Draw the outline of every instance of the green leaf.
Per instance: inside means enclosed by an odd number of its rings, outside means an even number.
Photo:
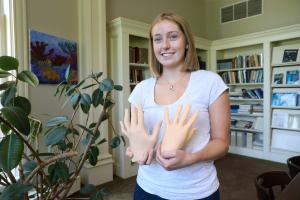
[[[51,127],[66,123],[66,122],[70,121],[69,120],[67,116],[57,116],[59,117],[55,117],[47,121],[46,126],[47,127]]]
[[[114,86],[114,84],[112,80],[110,79],[103,79],[100,83],[99,89],[102,91],[109,91],[113,90]]]
[[[0,59],[0,68],[6,71],[15,70],[17,69],[19,65],[19,61],[15,58],[10,56],[1,56]]]
[[[97,143],[97,145],[101,145],[103,143],[107,142],[107,141],[104,137],[102,140]]]
[[[31,105],[30,101],[26,98],[21,96],[16,96],[18,97],[13,98],[11,103],[12,105],[20,108],[24,111],[26,115],[29,115],[31,111]]]
[[[62,151],[66,151],[67,149],[67,143],[66,145],[65,141],[61,140],[63,141],[60,141],[57,145],[58,149]]]
[[[69,97],[70,96],[75,92],[76,86],[77,85],[71,85],[68,89],[67,87],[66,93]]]
[[[11,134],[7,136],[0,142],[0,168],[2,168],[7,172],[8,172],[15,168],[20,162],[22,158],[22,154],[24,149],[24,145],[22,140],[16,135],[15,134]]]
[[[103,93],[100,89],[96,89],[96,91],[95,89],[92,95],[92,100],[94,107],[97,107],[102,101],[103,103]]]
[[[71,69],[70,65],[69,65],[66,70],[65,73],[65,78],[67,82],[69,82],[71,78],[71,70],[69,69]]]
[[[82,125],[78,124],[76,125],[78,126],[84,130],[88,132],[86,133],[93,135],[93,134],[92,130],[89,129]]]
[[[56,127],[56,128],[50,131],[47,136],[45,140],[45,144],[46,146],[53,145],[57,144],[65,138],[66,134],[68,129],[64,127]]]
[[[86,86],[82,87],[82,89],[86,89],[96,85],[95,83],[91,84],[90,84]]]
[[[98,147],[94,146],[92,146],[90,150],[88,159],[90,164],[93,166],[95,166],[97,164],[98,160],[99,151]]]
[[[89,95],[85,93],[83,94],[81,94],[81,98],[80,102],[81,108],[84,113],[88,113],[89,110],[92,103],[92,101]]]
[[[1,96],[1,102],[2,106],[7,106],[14,97],[15,97],[17,90],[15,86],[13,86],[5,90]]]
[[[33,86],[37,86],[39,83],[39,81],[35,74],[30,71],[26,70],[23,71],[17,75],[17,79],[27,83]]]
[[[17,83],[14,81],[7,81],[1,84],[0,85],[0,91],[5,90],[15,85]]]
[[[24,175],[27,176],[37,167],[37,165],[36,161],[31,160],[27,162],[23,165],[24,173]]]
[[[118,137],[120,136],[116,136],[112,138],[110,146],[113,148],[115,148],[119,146],[121,142],[120,138]]]
[[[90,105],[92,102],[90,95],[86,93],[84,93],[80,96],[82,97],[80,103],[86,105]]]
[[[3,115],[6,120],[13,126],[23,134],[27,136],[30,132],[30,125],[29,120],[26,114],[23,110],[18,107],[5,107],[1,109]]]
[[[114,89],[118,91],[122,91],[123,89],[124,88],[120,85],[114,85]]]
[[[42,132],[42,122],[38,120],[33,118],[29,118],[30,126],[30,133],[28,138],[32,140],[32,141],[37,139],[37,135]]]
[[[80,193],[83,194],[91,194],[95,192],[96,192],[96,186],[91,184],[86,184],[88,185],[84,185],[80,190]]]
[[[104,200],[102,196],[101,192],[97,191],[99,192],[94,193],[90,196],[89,200]]]
[[[22,200],[24,199],[24,195],[28,193],[33,187],[31,184],[27,184],[15,183],[6,187],[3,191],[0,197],[0,200]]]
[[[126,141],[123,135],[120,136],[120,137],[122,141],[124,146],[126,146]]]
[[[49,172],[52,183],[57,183],[57,181],[65,181],[69,178],[70,174],[69,175],[69,170],[66,164],[62,162],[57,162],[54,164],[49,166],[48,171]]]
[[[12,75],[12,74],[6,71],[0,70],[0,78],[5,78]]]
[[[1,129],[2,133],[4,133],[5,136],[11,129],[5,124],[1,124]]]
[[[79,93],[77,93],[73,95],[72,94],[71,101],[73,109],[75,109],[80,101],[81,97],[81,94]]]
[[[103,72],[99,72],[97,73],[93,73],[87,77],[91,78],[96,79],[96,80],[100,77],[102,76]]]

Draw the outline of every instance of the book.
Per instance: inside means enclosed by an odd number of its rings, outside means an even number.
[[[227,59],[217,60],[217,69],[220,70],[226,70],[234,68],[233,65],[233,59],[231,58],[229,59]]]
[[[278,74],[274,74],[274,76],[273,83],[276,84],[283,84],[283,80],[284,74],[282,73],[276,73]]]
[[[246,138],[247,136],[246,141],[246,147],[252,149],[253,147],[253,133],[246,132],[248,133],[245,134],[247,134]]]
[[[286,84],[299,84],[299,70],[294,70],[290,71],[287,71],[286,74]]]
[[[272,96],[272,105],[275,106],[297,106],[297,99],[298,94],[296,93],[273,93]]]
[[[298,49],[285,49],[284,51],[283,58],[282,62],[284,63],[289,62],[296,62],[297,60],[298,53]]]

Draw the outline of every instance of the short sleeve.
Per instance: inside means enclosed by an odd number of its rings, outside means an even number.
[[[228,87],[224,82],[221,77],[217,74],[215,74],[211,87],[211,89],[209,99],[209,105],[211,105],[222,93],[228,89]]]
[[[129,102],[130,103],[136,106],[137,107],[140,102],[141,104],[142,98],[142,87],[141,85],[143,84],[139,83],[141,84],[137,84],[129,96],[128,100]]]

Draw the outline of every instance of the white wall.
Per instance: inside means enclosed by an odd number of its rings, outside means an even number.
[[[123,17],[143,22],[150,24],[157,14],[166,11],[172,11],[177,13],[183,16],[188,21],[192,28],[193,34],[202,38],[205,34],[205,0],[106,0],[106,9],[107,21],[110,21],[118,17]]]
[[[227,23],[221,24],[220,21],[220,8],[224,6],[239,2],[242,0],[206,0],[206,13],[205,18],[206,22],[206,30],[205,37],[212,40],[230,37],[236,36],[244,34],[257,32],[279,27],[291,25],[300,23],[300,0],[263,0],[263,14],[257,16],[239,20]]]
[[[71,40],[78,41],[78,21],[77,0],[32,0],[27,0],[28,28],[60,37]],[[57,85],[42,84],[35,88],[31,87],[29,89],[29,97],[32,103],[32,113],[36,116],[41,119],[45,122],[52,117],[57,115],[71,113],[72,109],[70,107],[66,109],[61,109],[64,100],[59,101],[58,98],[54,97]]]

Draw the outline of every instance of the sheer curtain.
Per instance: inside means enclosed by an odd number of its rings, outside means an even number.
[[[14,34],[13,23],[13,1],[11,0],[0,0],[0,56],[4,55],[15,56],[15,52],[14,43],[15,45],[13,34]],[[2,78],[1,78],[0,80],[0,84],[1,84],[6,80]],[[0,129],[0,141],[3,136],[3,135]],[[2,107],[0,103],[0,108]]]

